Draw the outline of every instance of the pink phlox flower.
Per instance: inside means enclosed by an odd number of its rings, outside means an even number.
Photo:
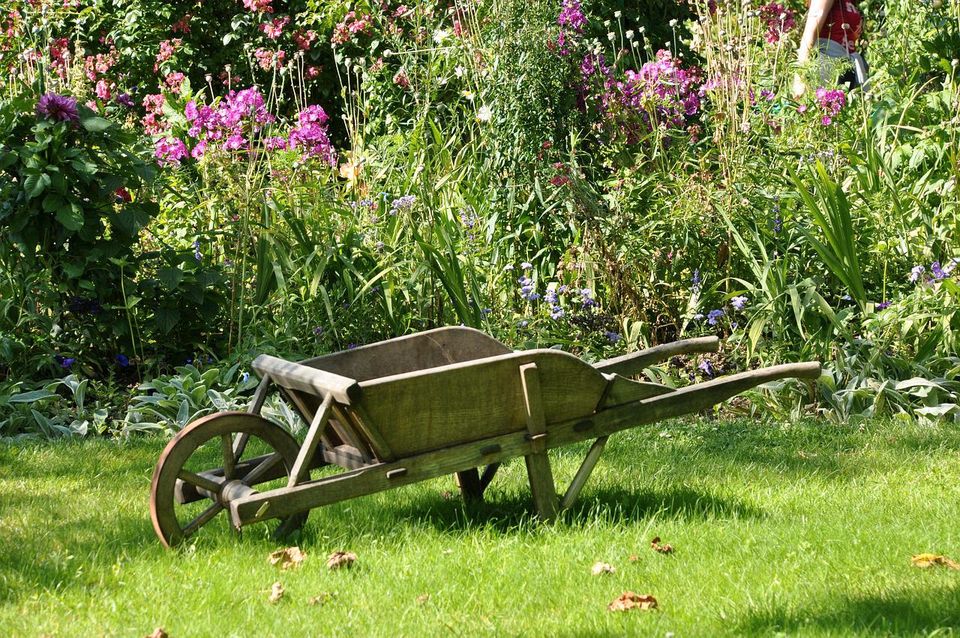
[[[272,0],[243,0],[244,8],[249,11],[261,13],[273,13]]]
[[[179,166],[181,161],[188,155],[187,147],[183,141],[177,138],[171,137],[161,137],[155,141],[155,156],[161,166]]]
[[[277,39],[282,35],[283,30],[290,21],[290,17],[284,16],[275,19],[268,23],[263,23],[259,25],[259,30],[272,39]]]

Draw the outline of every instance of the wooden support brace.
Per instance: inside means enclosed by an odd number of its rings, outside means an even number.
[[[577,498],[582,488],[592,472],[601,455],[608,438],[608,436],[604,436],[595,440],[584,460],[568,488],[561,502],[561,509],[564,510],[570,508]]]
[[[546,424],[537,367],[535,363],[520,366],[520,373],[526,408],[528,436],[532,452],[525,456],[527,471],[534,502],[538,515],[544,520],[552,520],[557,514],[558,499],[547,452]]]
[[[288,487],[292,487],[309,477],[310,466],[324,430],[329,420],[333,407],[333,394],[327,394],[316,412],[296,459],[288,481]]]

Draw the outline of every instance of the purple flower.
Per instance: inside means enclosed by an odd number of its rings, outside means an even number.
[[[550,315],[552,319],[556,320],[564,316],[564,311],[562,307],[556,305],[551,307]]]
[[[714,369],[711,364],[709,360],[704,359],[698,366],[698,367],[706,376],[710,378],[714,377],[715,373]]]
[[[319,157],[331,165],[336,165],[336,155],[327,133],[327,126],[328,116],[319,105],[312,105],[307,107],[298,114],[298,125],[291,130],[289,138],[291,148],[301,148],[303,153],[304,157]]]
[[[816,99],[823,115],[821,122],[824,126],[829,126],[832,122],[832,118],[838,115],[846,103],[846,94],[841,90],[828,90],[821,87],[816,90]]]
[[[62,369],[70,369],[76,359],[72,357],[64,357],[60,355],[56,355],[55,359]]]
[[[911,270],[909,281],[913,283],[917,282],[921,277],[925,271],[925,267],[921,265],[915,265]]]
[[[529,301],[534,301],[540,298],[539,294],[535,292],[535,283],[528,277],[522,276],[517,280],[520,285],[520,297]]]
[[[726,313],[721,309],[715,309],[708,312],[707,317],[707,321],[709,325],[716,325],[721,317]]]
[[[695,269],[691,281],[692,285],[695,289],[699,289],[699,286],[701,282],[701,277],[699,269]]]
[[[193,242],[195,260],[199,262],[202,260],[202,254],[200,250],[200,243],[199,238]]]
[[[77,101],[70,97],[52,93],[42,95],[37,104],[36,111],[38,117],[44,117],[51,120],[77,122],[79,118],[77,107]]]
[[[608,340],[608,341],[612,343],[616,343],[620,341],[622,337],[619,333],[611,331],[605,331],[605,336]]]
[[[521,268],[526,270],[527,269],[532,269],[533,265],[529,262],[525,262],[521,263]]]
[[[936,261],[931,264],[930,268],[932,276],[936,280],[941,280],[947,277],[947,273],[944,272],[939,261]]]
[[[416,196],[408,194],[392,201],[390,213],[394,216],[398,211],[411,209],[416,201]]]
[[[130,364],[129,358],[125,354],[120,353],[115,356],[116,361],[120,367],[128,367]]]
[[[313,333],[318,336],[322,334],[324,329],[320,326],[315,326],[313,329]]]
[[[748,298],[745,296],[737,296],[731,299],[731,305],[737,310],[742,310],[748,302]]]
[[[131,96],[127,93],[120,93],[115,99],[116,103],[124,107],[129,108],[134,108],[135,104]]]
[[[186,146],[182,140],[172,137],[164,137],[157,140],[155,144],[155,156],[161,166],[179,166],[181,160],[188,156],[188,151]]]
[[[561,11],[557,19],[557,24],[562,27],[568,27],[577,33],[582,33],[587,24],[587,20],[582,10],[579,0],[564,0]]]
[[[884,301],[884,302],[879,303],[875,306],[877,310],[882,310],[888,308],[891,304],[892,303],[888,301]]]

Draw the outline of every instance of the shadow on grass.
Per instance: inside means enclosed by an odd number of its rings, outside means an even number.
[[[615,525],[631,525],[640,523],[654,516],[682,520],[730,517],[760,518],[764,513],[754,506],[741,501],[683,487],[662,490],[643,490],[636,492],[615,488],[603,488],[585,492],[571,508],[560,515],[561,522],[579,527],[595,521]],[[533,516],[531,496],[527,493],[498,494],[495,485],[488,490],[486,501],[473,503],[463,503],[457,494],[428,493],[379,510],[381,524],[388,518],[398,523],[422,524],[446,532],[461,532],[472,528],[487,527],[504,532],[513,532],[526,529],[535,529],[537,523]]]
[[[772,635],[777,632],[783,632],[791,635],[805,629],[828,630],[839,633],[857,632],[881,635],[928,635],[937,630],[960,630],[960,587],[917,587],[868,596],[839,596],[805,608],[763,610],[749,614],[738,626],[739,634]]]

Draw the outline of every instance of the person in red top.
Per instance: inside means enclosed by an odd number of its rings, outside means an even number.
[[[855,0],[811,0],[797,55],[799,65],[808,62],[815,43],[820,55],[820,75],[823,82],[828,82],[838,61],[848,61],[853,67],[841,76],[840,82],[863,87],[867,79],[867,66],[863,58],[857,51],[857,45],[862,31],[863,19]],[[797,98],[807,89],[800,75],[796,75],[794,79],[793,92]]]

